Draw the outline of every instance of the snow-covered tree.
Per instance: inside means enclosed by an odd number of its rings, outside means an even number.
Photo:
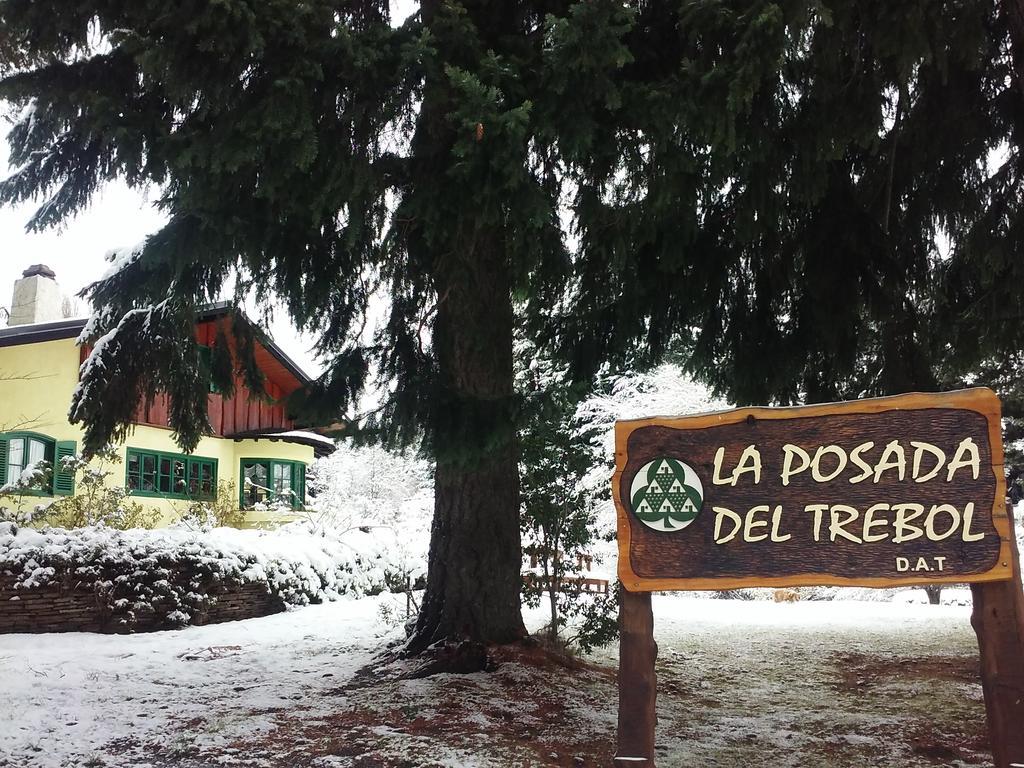
[[[676,363],[664,363],[651,369],[606,376],[599,381],[593,393],[580,404],[577,417],[590,427],[603,430],[605,450],[614,451],[614,421],[661,416],[682,416],[729,408],[729,403],[712,395],[709,388],[699,383]]]
[[[334,453],[318,460],[311,466],[307,478],[309,497],[304,514],[312,531],[338,534],[355,529],[362,529],[387,540],[388,560],[392,574],[402,586],[425,576],[433,507],[433,468],[428,461],[409,454],[387,450],[378,446],[355,446],[343,440]]]
[[[596,463],[584,482],[590,488],[607,488],[614,465],[614,425],[616,421],[657,416],[683,416],[730,408],[730,404],[712,395],[708,388],[697,382],[676,363],[665,363],[648,370],[606,375],[600,379],[594,391],[579,403],[574,418],[581,430],[592,430],[600,433],[603,461]],[[606,542],[602,550],[610,558],[614,552],[613,538],[616,525],[615,510],[609,495],[602,500],[598,509],[598,528],[602,533],[598,539]]]
[[[101,313],[85,336],[94,348],[73,413],[91,450],[125,434],[139,400],[161,389],[169,395],[171,423],[186,450],[208,429],[205,370],[191,343],[196,312],[231,284],[283,299],[298,326],[319,334],[328,369],[294,404],[312,414],[340,419],[378,371],[389,395],[370,425],[385,442],[422,442],[437,458],[430,579],[411,652],[445,640],[509,642],[525,632],[518,607],[520,546],[513,338],[518,321],[546,334],[582,381],[609,365],[658,358],[683,339],[692,355],[689,367],[738,403],[828,399],[852,387],[873,394],[934,384],[928,365],[933,350],[966,360],[1020,346],[1022,249],[1020,17],[994,2],[853,3],[420,1],[403,21],[396,3],[274,0],[179,4],[150,0],[62,3],[51,0],[6,0],[0,4],[0,96],[24,110],[9,135],[14,173],[0,184],[0,203],[40,202],[30,228],[57,226],[86,207],[109,180],[156,186],[169,223],[146,240],[138,259],[89,290]],[[388,319],[372,340],[360,334],[374,288],[390,298]],[[261,393],[250,337],[240,328],[235,343],[248,384]],[[215,382],[230,387],[221,356],[214,355]]]

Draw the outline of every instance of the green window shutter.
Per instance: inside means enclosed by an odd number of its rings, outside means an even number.
[[[0,487],[7,483],[7,479],[8,446],[9,441],[5,436],[0,439]]]
[[[55,458],[53,470],[53,489],[54,495],[65,496],[70,496],[74,494],[75,486],[75,473],[71,471],[64,471],[62,467],[62,460],[75,455],[77,447],[76,441],[57,441],[55,451]]]
[[[294,491],[296,495],[295,500],[296,506],[300,508],[304,507],[306,495],[305,494],[305,483],[306,465],[301,463],[296,465],[295,470],[295,484]]]
[[[243,511],[246,507],[245,490],[246,492],[245,481],[245,473],[246,461],[239,461],[238,482],[238,495],[239,509]]]

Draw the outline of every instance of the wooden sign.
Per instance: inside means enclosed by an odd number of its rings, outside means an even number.
[[[974,627],[979,641],[982,685],[994,761],[997,768],[1024,767],[1024,594],[1012,522],[1006,510],[999,400],[989,389],[976,389],[940,394],[918,394],[801,408],[751,408],[680,418],[659,418],[617,423],[613,496],[618,510],[619,574],[621,581],[618,747],[614,765],[653,768],[655,762],[656,656],[651,591],[818,584],[882,586],[942,582],[971,582]]]
[[[630,591],[721,589],[756,586],[847,585],[873,586],[1006,580],[1012,576],[1008,546],[1010,526],[1006,512],[999,400],[990,389],[974,389],[940,394],[914,394],[844,403],[792,408],[747,408],[682,418],[655,418],[617,423],[613,493],[618,512],[619,578]]]

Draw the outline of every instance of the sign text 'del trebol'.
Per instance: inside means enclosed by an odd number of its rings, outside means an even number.
[[[619,576],[629,590],[718,589],[763,585],[843,584],[873,586],[901,583],[988,581],[1011,577],[998,398],[988,389],[975,389],[941,394],[916,394],[802,408],[750,408],[683,418],[654,418],[616,424],[617,467],[613,487],[619,522]]]

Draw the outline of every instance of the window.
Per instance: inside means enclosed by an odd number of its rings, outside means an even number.
[[[126,487],[135,495],[189,499],[212,500],[216,498],[217,484],[217,461],[213,459],[150,451],[129,448],[127,452]]]
[[[287,464],[273,464],[273,490],[277,498],[290,498],[292,491],[292,467]]]
[[[188,487],[190,496],[194,498],[214,498],[216,494],[216,485],[215,481],[216,471],[215,463],[210,460],[197,460],[189,462],[189,480]]]
[[[49,470],[44,477],[31,483],[24,493],[32,495],[71,495],[74,491],[74,472],[64,471],[62,460],[75,454],[77,444],[73,441],[57,441],[45,435],[27,432],[0,434],[0,486],[19,483],[26,469],[36,466]]]
[[[213,350],[211,346],[203,345],[199,345],[199,352],[202,369],[206,372],[208,382],[208,392],[214,394],[220,394],[220,390],[215,384],[213,380],[212,366],[213,362]]]
[[[305,464],[300,462],[268,459],[241,459],[241,486],[240,504],[243,509],[251,509],[259,504],[285,504],[297,509],[304,505],[305,495]]]
[[[18,482],[23,476],[23,472],[28,468],[40,465],[44,462],[48,462],[52,467],[53,453],[53,441],[44,441],[35,437],[16,437],[10,439],[8,445],[7,470],[6,474],[12,483]],[[46,491],[50,489],[48,481],[34,490]]]
[[[251,508],[259,504],[265,503],[269,500],[271,493],[269,485],[269,462],[242,462],[242,491],[241,504],[242,508]]]

